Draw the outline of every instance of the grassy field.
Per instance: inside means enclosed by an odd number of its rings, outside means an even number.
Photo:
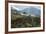
[[[40,17],[38,17],[26,16],[22,15],[24,16],[20,15],[11,15],[11,28],[21,28],[32,27],[40,27]]]

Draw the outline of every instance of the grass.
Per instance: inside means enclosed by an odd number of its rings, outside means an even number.
[[[20,28],[31,27],[40,27],[40,17],[33,17],[33,23],[32,20],[32,16],[28,16],[16,15],[11,15],[11,28]]]

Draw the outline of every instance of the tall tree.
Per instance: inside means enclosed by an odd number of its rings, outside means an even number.
[[[25,12],[23,12],[23,14],[28,14]]]

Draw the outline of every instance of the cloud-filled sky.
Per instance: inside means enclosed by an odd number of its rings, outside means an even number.
[[[20,10],[26,9],[24,8],[34,7],[38,9],[41,9],[40,6],[11,6],[15,9]]]

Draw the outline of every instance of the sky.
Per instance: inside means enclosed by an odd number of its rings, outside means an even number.
[[[22,10],[29,7],[34,7],[38,9],[41,9],[40,6],[13,6],[12,5],[13,9]]]

